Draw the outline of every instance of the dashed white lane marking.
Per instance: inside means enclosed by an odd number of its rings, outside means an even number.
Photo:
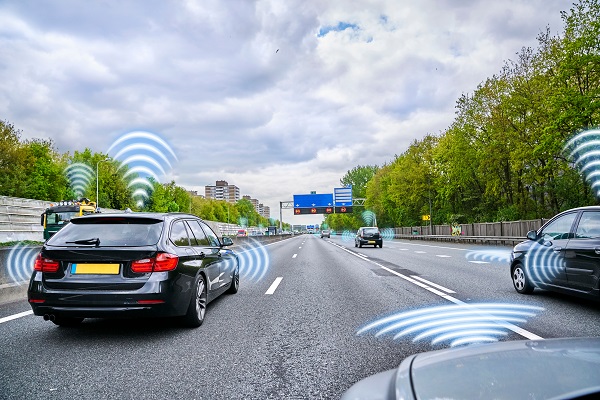
[[[377,266],[405,280],[455,304],[462,305],[468,305],[468,304],[448,294],[433,287],[433,285],[427,284],[411,277],[400,273],[372,260],[369,260],[358,254],[342,246],[332,243],[342,250]],[[537,335],[511,323],[498,321],[498,323],[510,330],[530,340],[543,340],[543,338]]]
[[[450,258],[453,256],[445,255],[436,255],[437,257],[444,258]]]
[[[297,254],[295,254],[291,257],[294,258],[298,257],[297,256]]]
[[[407,251],[410,249],[403,248],[398,249],[401,251]]]
[[[470,260],[467,262],[477,264],[489,264],[489,262],[485,261],[474,261]]]
[[[303,247],[301,246],[298,248],[301,249]]]
[[[429,285],[437,288],[447,293],[456,293],[456,292],[443,286],[436,284],[427,280],[416,275],[412,275],[410,276],[414,279],[416,279]]]
[[[33,311],[30,310],[30,311],[23,312],[5,317],[1,318],[0,319],[0,323],[8,322],[8,321],[23,317],[29,315],[33,314]]]
[[[278,286],[281,282],[283,278],[284,277],[277,277],[265,293],[265,295],[273,295]]]
[[[424,251],[414,251],[415,253],[420,254],[426,254],[426,252]]]

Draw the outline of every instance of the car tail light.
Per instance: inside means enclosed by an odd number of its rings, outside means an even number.
[[[168,253],[158,253],[156,257],[152,258],[148,258],[137,260],[132,262],[131,268],[134,273],[139,273],[162,272],[174,270],[177,266],[178,262],[178,256]]]
[[[34,265],[34,270],[42,272],[54,273],[58,271],[60,264],[58,261],[53,260],[43,257],[41,252],[36,259]]]
[[[135,273],[149,273],[153,271],[154,258],[147,258],[145,259],[137,260],[132,262],[131,267],[132,271]]]
[[[154,271],[169,271],[173,270],[177,267],[178,261],[178,256],[172,254],[166,253],[159,253],[156,257],[155,265],[154,266]]]

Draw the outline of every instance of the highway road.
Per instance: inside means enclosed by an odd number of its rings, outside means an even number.
[[[377,335],[374,328],[357,335],[359,329],[383,317],[441,306],[470,306],[483,310],[484,304],[506,304],[505,308],[531,306],[536,309],[521,322],[505,323],[499,340],[511,340],[562,337],[600,336],[600,304],[539,290],[528,296],[517,294],[512,287],[506,258],[511,248],[415,241],[385,241],[383,249],[370,247],[359,248],[337,236],[322,239],[312,235],[301,235],[266,246],[268,254],[268,270],[260,281],[241,279],[239,293],[221,297],[209,305],[204,324],[198,329],[184,328],[169,320],[111,320],[89,319],[76,328],[58,327],[28,313],[30,307],[25,300],[0,306],[0,399],[90,399],[109,398],[132,399],[336,399],[355,382],[369,375],[396,367],[408,354],[449,347],[448,340],[433,344],[431,338],[419,339],[409,333],[394,340],[394,334]]]

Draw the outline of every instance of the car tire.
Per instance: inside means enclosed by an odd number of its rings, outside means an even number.
[[[187,312],[184,318],[184,324],[189,327],[195,328],[201,326],[204,321],[207,303],[207,291],[205,279],[201,273],[196,278]]]
[[[358,245],[355,241],[355,245],[354,243],[355,247],[358,247]]]
[[[231,294],[235,294],[238,292],[239,286],[239,267],[238,265],[235,272],[230,286],[226,293]]]
[[[379,246],[381,249],[383,247],[383,243],[380,243]]]
[[[55,324],[62,327],[71,327],[79,325],[83,320],[84,318],[63,317],[59,316],[55,316],[55,318],[51,321]]]
[[[529,294],[533,292],[534,286],[530,283],[529,279],[526,274],[525,269],[522,264],[516,264],[513,268],[511,272],[512,282],[513,280],[513,285],[516,291],[521,294]]]
[[[361,248],[362,248],[362,243],[359,242],[358,247]]]

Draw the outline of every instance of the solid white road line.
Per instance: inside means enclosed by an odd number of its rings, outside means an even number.
[[[402,274],[376,262],[365,258],[354,252],[342,246],[332,243],[338,248],[366,261],[378,266],[383,269],[399,277],[447,300],[455,304],[462,305],[469,305],[469,304],[458,299],[431,286],[409,276]],[[495,321],[500,325],[530,340],[543,340],[543,338],[537,335],[511,323],[504,321]]]
[[[450,289],[446,288],[442,286],[429,281],[416,275],[411,275],[411,277],[425,283],[429,285],[437,288],[447,293],[456,293],[456,292]]]
[[[1,318],[0,319],[0,323],[8,322],[8,321],[23,317],[28,315],[32,315],[33,313],[33,311],[25,311],[27,312],[23,312],[9,316]]]
[[[479,264],[489,264],[489,262],[485,261],[473,261],[469,260],[468,262],[470,263]]]
[[[265,295],[273,295],[278,286],[281,282],[283,278],[284,277],[277,277],[265,293]]]

